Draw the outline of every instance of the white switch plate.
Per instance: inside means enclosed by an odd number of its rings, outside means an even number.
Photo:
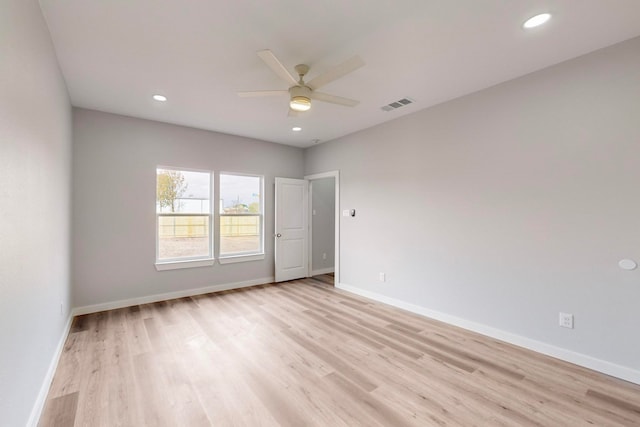
[[[386,280],[386,276],[384,272],[380,272],[379,275],[379,279],[381,282],[385,282]]]
[[[559,315],[559,326],[572,329],[574,328],[574,319],[572,314],[564,313],[560,312]]]

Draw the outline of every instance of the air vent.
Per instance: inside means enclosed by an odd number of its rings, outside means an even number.
[[[414,102],[415,101],[409,98],[404,98],[397,101],[391,103],[387,105],[381,107],[382,110],[387,112],[392,111],[396,109],[410,104]]]

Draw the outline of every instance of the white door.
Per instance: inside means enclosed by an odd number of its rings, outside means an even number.
[[[308,180],[281,178],[275,177],[275,281],[278,282],[308,277]]]

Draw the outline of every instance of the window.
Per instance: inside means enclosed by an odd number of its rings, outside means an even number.
[[[184,266],[212,265],[213,254],[211,228],[212,221],[211,196],[211,184],[212,176],[210,172],[164,168],[157,168],[157,180],[156,203],[157,225],[156,266],[160,269],[181,267],[166,267],[166,264],[191,261],[209,260],[209,263],[197,263]]]
[[[224,263],[227,256],[227,262],[236,257],[245,257],[253,255],[260,255],[264,256],[263,247],[263,177],[259,176],[224,173],[220,173],[220,219],[219,223],[220,247],[220,262]]]

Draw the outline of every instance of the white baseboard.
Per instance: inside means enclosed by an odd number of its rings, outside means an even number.
[[[255,279],[247,281],[214,285],[206,287],[152,295],[123,300],[85,306],[77,307],[72,310],[72,316],[88,314],[108,310],[123,308],[136,305],[151,303],[179,298],[204,294],[214,292],[266,284],[274,282],[274,277],[267,277],[265,278]]]
[[[519,335],[508,332],[479,323],[426,308],[400,300],[343,283],[336,283],[336,288],[340,289],[380,302],[406,310],[413,313],[437,320],[500,340],[577,365],[628,381],[640,385],[640,371],[603,360]]]
[[[334,267],[330,267],[328,268],[313,270],[311,271],[311,275],[313,276],[325,274],[334,273]]]
[[[67,320],[50,364],[45,376],[36,400],[32,408],[30,416],[26,427],[37,427],[39,421],[46,402],[47,397],[52,381],[68,335],[69,335],[73,317],[73,313],[70,313]]]

